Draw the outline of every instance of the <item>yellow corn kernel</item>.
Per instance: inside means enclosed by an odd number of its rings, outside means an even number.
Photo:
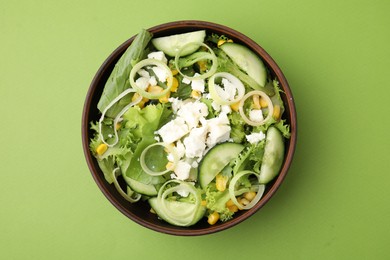
[[[235,205],[233,201],[230,199],[228,199],[230,200],[226,202],[226,207],[229,207]]]
[[[201,202],[201,206],[207,206],[207,201],[206,200],[202,200]]]
[[[259,102],[261,107],[264,108],[268,107],[268,103],[267,102],[264,98],[260,98],[260,101]]]
[[[115,128],[117,130],[119,130],[121,126],[121,123],[117,122],[119,123],[116,123]]]
[[[245,206],[249,204],[251,202],[249,201],[245,198],[240,198],[238,201],[241,205]]]
[[[226,42],[226,40],[220,39],[217,44],[218,48],[219,47]]]
[[[214,211],[213,213],[208,216],[208,222],[210,225],[214,225],[219,219],[219,213]]]
[[[247,192],[243,194],[243,197],[249,201],[252,201],[256,195],[256,192]]]
[[[280,119],[281,109],[279,105],[275,105],[274,108],[273,113],[273,117],[275,120],[279,120]]]
[[[229,211],[234,213],[238,211],[240,209],[235,205],[230,206],[226,207],[230,210]]]
[[[200,92],[196,90],[192,90],[191,95],[192,98],[197,99],[201,97],[201,93]]]
[[[108,147],[106,144],[103,143],[101,144],[97,147],[96,152],[98,155],[102,155],[107,151]]]
[[[171,71],[173,76],[174,76],[178,74],[178,70],[176,69],[172,69]]]
[[[169,146],[169,148],[165,147],[164,150],[165,152],[169,153],[169,150],[171,150],[175,148],[175,147],[174,143],[171,143],[166,146]]]
[[[173,77],[172,86],[170,91],[173,92],[177,92],[177,91],[179,84],[178,79],[175,77]]]
[[[166,165],[166,169],[172,171],[174,168],[174,163],[169,161]]]
[[[148,100],[150,99],[146,98],[143,97],[139,103],[137,105],[141,108],[143,108],[146,102],[150,101]],[[140,96],[140,94],[139,93],[135,93],[132,98],[132,100],[133,102],[139,98]]]
[[[207,70],[207,62],[205,60],[201,60],[197,62],[198,66],[199,66],[199,70],[202,71],[202,72]]]
[[[237,102],[230,105],[230,106],[233,111],[237,112],[239,110],[239,106],[240,102]]]
[[[221,191],[225,191],[226,189],[227,184],[228,180],[228,177],[226,176],[220,175],[222,174],[217,174],[216,179],[216,186],[217,190]]]
[[[259,95],[254,95],[252,96],[253,102],[252,108],[255,109],[261,109],[260,100]]]
[[[170,100],[168,100],[170,96],[170,92],[169,92],[163,96],[159,98],[160,103],[166,103]]]
[[[150,86],[147,88],[147,92],[153,94],[157,94],[162,92],[163,90],[163,88],[159,86]]]

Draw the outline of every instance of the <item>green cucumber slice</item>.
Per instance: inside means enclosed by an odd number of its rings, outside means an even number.
[[[156,196],[158,192],[155,187],[155,186],[150,184],[146,184],[125,176],[124,174],[123,177],[131,189],[138,193],[145,195],[152,196]]]
[[[202,160],[198,169],[198,174],[200,186],[204,188],[214,179],[217,174],[221,172],[224,167],[233,159],[237,157],[244,148],[244,146],[240,144],[229,142],[219,144],[215,146],[209,151],[207,153]]]
[[[267,72],[264,64],[262,60],[255,53],[245,46],[236,43],[226,42],[219,47],[245,72],[262,87],[264,87],[266,83],[267,76]]]
[[[283,137],[280,131],[275,127],[271,126],[267,131],[264,152],[259,178],[259,183],[266,184],[278,175],[282,165],[284,158],[284,151],[285,149]]]
[[[196,43],[188,46],[181,51],[181,56],[185,56],[194,52],[199,48],[199,44],[204,42],[206,34],[206,30],[199,30],[201,31],[188,32],[190,33],[177,34],[169,36],[155,38],[151,40],[152,43],[156,49],[162,51],[169,56],[174,57],[181,48],[187,44],[192,43]]]

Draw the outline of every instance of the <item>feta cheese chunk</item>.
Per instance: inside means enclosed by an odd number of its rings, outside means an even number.
[[[178,118],[172,120],[159,129],[157,132],[161,137],[165,143],[172,143],[178,140],[184,136],[189,132],[189,131],[188,127],[183,118],[178,117]]]
[[[191,81],[191,85],[192,89],[198,91],[202,93],[205,91],[205,83],[204,79],[194,79]],[[194,77],[200,76],[200,74],[196,73],[195,72]]]
[[[258,132],[260,133],[252,133],[248,135],[246,135],[246,138],[249,143],[254,144],[255,144],[261,141],[266,137],[264,133],[262,132]]]
[[[190,133],[184,140],[183,142],[186,149],[185,150],[185,154],[187,158],[189,158],[202,157],[206,147],[205,140],[206,142],[207,128],[205,127],[201,127],[197,128],[193,128]]]
[[[179,160],[176,165],[174,169],[174,175],[171,175],[171,178],[180,180],[184,180],[188,179],[190,174],[191,166],[190,164],[182,160]]]
[[[260,122],[264,120],[263,114],[261,109],[254,109],[249,112],[249,119],[254,122]]]
[[[139,77],[135,82],[135,83],[140,89],[145,90],[146,90],[149,85],[149,78],[145,77]]]
[[[157,77],[157,79],[161,82],[166,82],[166,80],[168,76],[168,75],[167,71],[163,68],[156,66],[152,67],[152,69],[153,71]]]
[[[156,51],[156,52],[149,53],[147,57],[150,59],[155,59],[161,61],[165,63],[167,63],[167,58],[165,56],[164,52],[160,51]]]
[[[231,128],[229,124],[229,120],[226,114],[227,113],[221,113],[218,117],[203,121],[202,124],[203,124],[207,125],[209,133],[208,137],[207,138],[206,143],[209,148],[211,148],[217,144],[218,143],[224,142],[229,140]]]
[[[207,105],[197,100],[193,102],[188,102],[182,105],[178,111],[177,110],[177,115],[185,120],[185,121],[190,129],[197,127],[200,119],[207,116],[208,114],[208,110]]]

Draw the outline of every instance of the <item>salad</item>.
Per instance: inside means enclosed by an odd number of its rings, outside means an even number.
[[[210,225],[232,219],[237,211],[251,209],[261,198],[267,184],[278,175],[284,159],[284,140],[290,137],[290,127],[283,118],[284,107],[278,81],[271,76],[261,59],[249,49],[223,35],[219,35],[201,30],[155,38],[149,31],[142,29],[118,61],[106,83],[98,104],[101,115],[100,119],[91,123],[93,137],[90,141],[90,150],[97,160],[107,182],[115,186],[119,193],[132,204],[142,201],[150,204],[151,212],[170,224],[180,226],[191,226],[205,218]]]

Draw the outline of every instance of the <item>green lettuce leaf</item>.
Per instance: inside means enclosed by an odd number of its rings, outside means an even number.
[[[154,132],[158,130],[170,117],[172,112],[168,108],[168,107],[162,104],[156,105],[149,105],[142,109],[137,106],[130,108],[123,116],[123,118],[126,122],[126,128],[131,128],[134,136],[142,138],[135,150],[130,159],[130,162],[121,163],[122,167],[121,168],[122,172],[128,177],[146,184],[155,184],[162,183],[165,179],[161,176],[152,177],[144,172],[140,164],[139,158],[143,150],[148,146],[156,142]]]
[[[152,37],[151,33],[145,30],[141,30],[132,43],[118,61],[115,66],[106,83],[101,97],[98,103],[97,107],[101,112],[107,107],[109,103],[121,93],[125,90],[130,87],[128,78],[131,70],[134,65],[145,56],[145,49],[150,41]],[[114,105],[107,111],[106,116],[114,118],[130,101],[130,96],[128,95]]]

